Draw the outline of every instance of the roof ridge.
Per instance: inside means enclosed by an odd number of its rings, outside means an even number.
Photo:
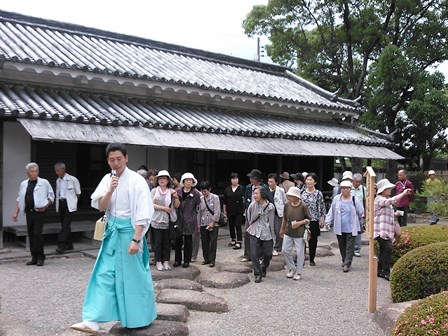
[[[0,9],[0,20],[13,21],[17,23],[37,26],[66,31],[72,33],[83,34],[98,38],[104,38],[127,44],[137,44],[140,46],[178,54],[185,55],[218,63],[224,63],[260,71],[269,72],[273,72],[283,74],[288,68],[279,65],[259,62],[220,53],[190,47],[186,47],[181,45],[154,40],[147,38],[124,34],[96,28],[51,19],[47,19],[13,12],[5,11]]]

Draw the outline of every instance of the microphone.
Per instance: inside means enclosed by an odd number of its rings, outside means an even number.
[[[111,177],[116,176],[116,171],[115,170],[111,170],[111,174],[110,172],[111,176]]]

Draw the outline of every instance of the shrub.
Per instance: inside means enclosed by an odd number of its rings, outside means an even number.
[[[440,215],[444,216],[448,216],[448,208],[446,205],[448,202],[448,181],[441,180],[437,180],[430,183],[426,182],[423,185],[423,191],[420,193],[418,193],[418,196],[426,197],[428,199],[427,206],[427,211],[432,213],[434,212]]]
[[[401,257],[410,251],[416,248],[430,244],[439,242],[448,241],[448,226],[438,225],[433,225],[429,226],[422,226],[402,227],[402,235],[399,241],[397,241],[393,244],[393,248],[392,265]]]
[[[443,292],[441,293],[430,296],[415,303],[404,311],[399,317],[395,323],[392,333],[393,336],[431,335],[448,335],[448,292]]]
[[[442,290],[448,289],[448,242],[442,242],[421,247],[409,252],[398,260],[394,266],[391,276],[391,294],[394,302],[400,302],[421,299],[430,295],[438,293]]]

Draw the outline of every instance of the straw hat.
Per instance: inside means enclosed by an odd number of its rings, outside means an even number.
[[[297,198],[301,199],[301,192],[299,188],[295,187],[291,187],[291,189],[290,187],[287,193],[286,191],[286,195],[289,196],[297,197]]]
[[[376,187],[377,185],[377,195],[382,193],[385,190],[391,188],[395,188],[395,185],[393,184],[386,178],[387,179],[383,179],[377,182]]]
[[[193,181],[192,187],[195,187],[197,184],[197,180],[192,173],[186,172],[188,173],[184,173],[181,178],[180,185],[182,187],[184,187],[184,183],[183,183],[185,179],[192,179]]]
[[[339,182],[337,178],[333,178],[330,180],[326,182],[330,185],[330,186],[335,187],[339,185]]]
[[[290,178],[290,174],[287,172],[282,172],[284,173],[280,174],[280,177],[284,179],[289,180]]]

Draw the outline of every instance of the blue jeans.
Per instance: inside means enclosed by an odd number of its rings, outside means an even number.
[[[361,236],[363,235],[359,234],[355,237],[355,243],[354,252],[359,253],[361,252],[362,240]]]

